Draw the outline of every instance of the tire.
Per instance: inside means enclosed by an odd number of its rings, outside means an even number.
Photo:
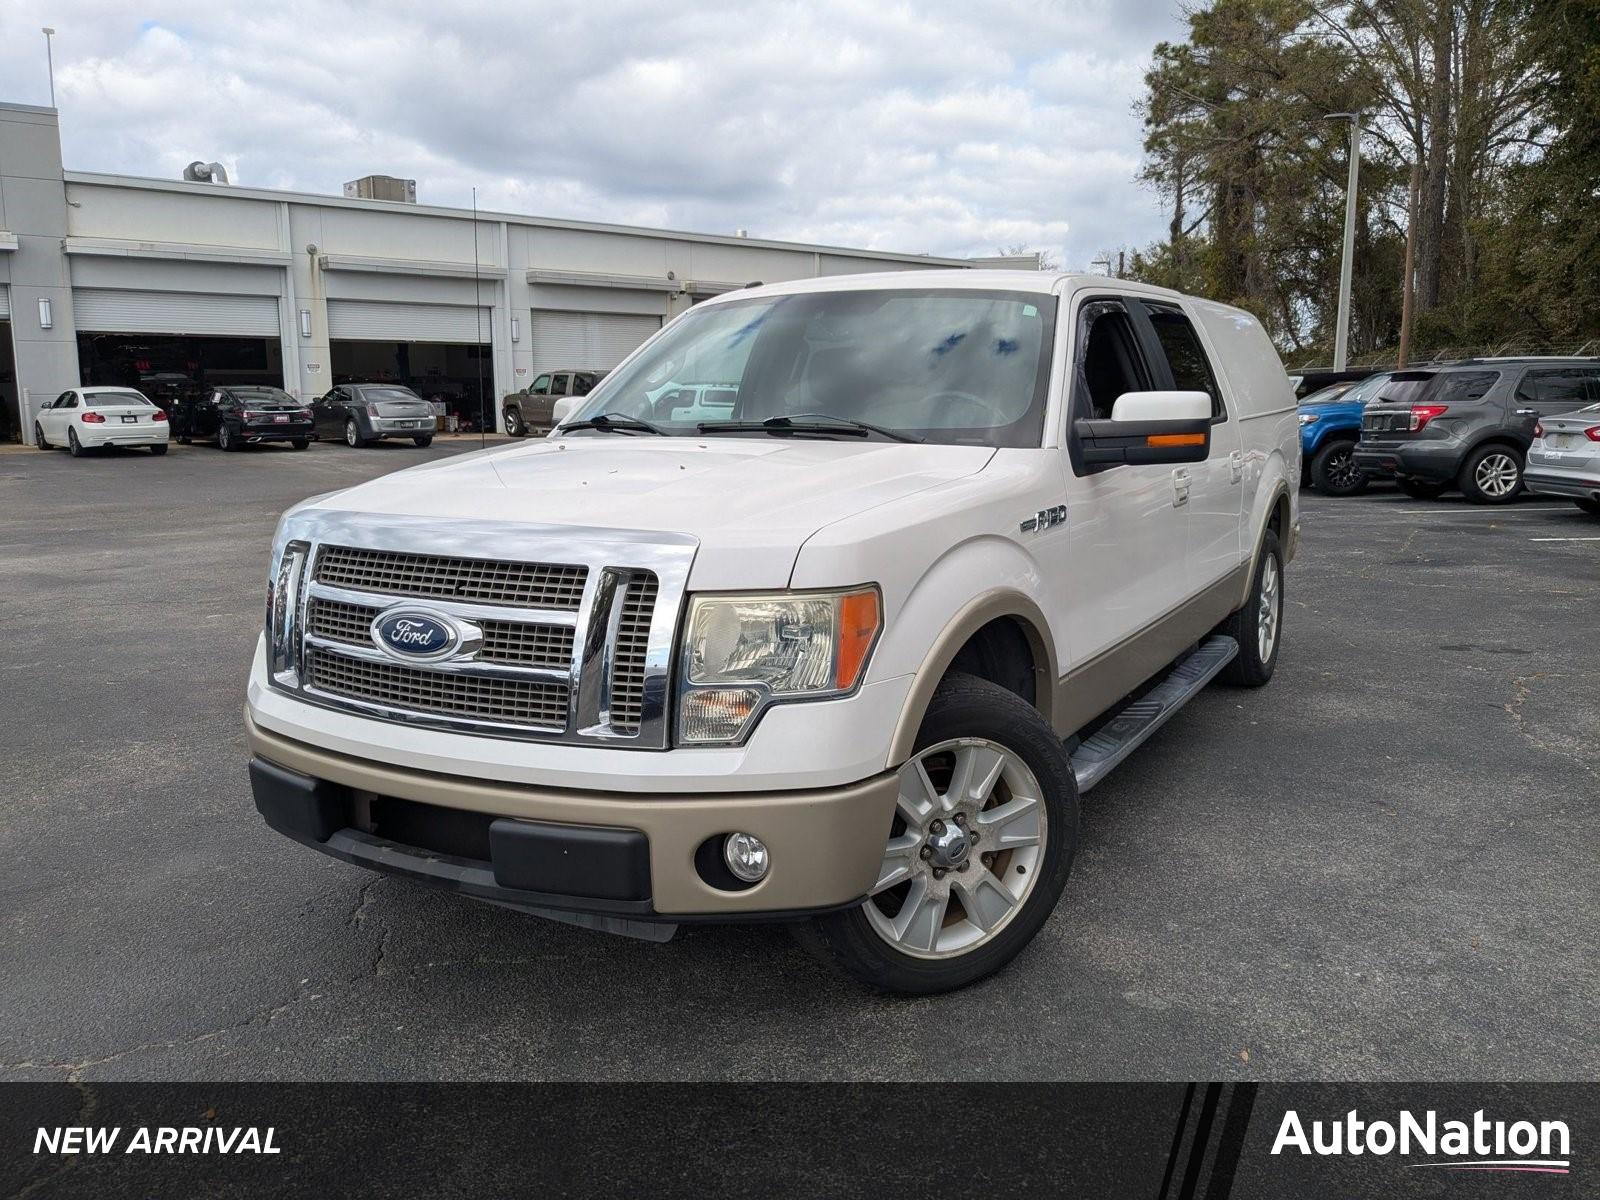
[[[519,409],[513,408],[508,408],[504,411],[505,429],[509,436],[521,438],[527,435],[527,427],[523,420]]]
[[[1245,604],[1218,627],[1218,632],[1233,638],[1239,645],[1238,655],[1218,674],[1219,681],[1236,686],[1261,687],[1272,679],[1283,641],[1282,620],[1283,614],[1284,576],[1282,552],[1276,533],[1270,529],[1264,533],[1249,597]]]
[[[420,436],[413,439],[415,445],[420,448],[426,448],[432,445],[433,438],[430,434],[426,436]]]
[[[33,429],[36,449],[41,450],[49,450],[53,448],[49,444],[45,438],[40,424],[35,421]]]
[[[84,456],[87,452],[80,442],[74,429],[69,428],[68,441],[68,445],[69,451],[72,457],[76,458]]]
[[[225,422],[219,424],[216,437],[218,448],[226,452],[238,449],[238,442],[232,435]]]
[[[182,445],[189,445],[193,442],[189,435],[185,434],[183,435],[179,435],[176,440]]]
[[[153,456],[163,456],[168,453],[169,446],[164,444],[150,446],[150,451]]]
[[[1510,503],[1520,495],[1524,486],[1523,474],[1524,462],[1522,453],[1513,446],[1502,444],[1490,444],[1480,448],[1469,455],[1462,467],[1458,480],[1459,487],[1468,500],[1476,504],[1493,505]]]
[[[1396,481],[1401,490],[1407,495],[1416,499],[1431,500],[1439,498],[1448,488],[1448,484],[1441,482],[1424,480],[1400,476]]]
[[[1600,500],[1589,498],[1575,498],[1574,503],[1583,512],[1593,516],[1600,516]]]
[[[347,445],[352,448],[360,448],[368,445],[368,440],[361,435],[357,422],[352,418],[348,418],[345,424],[344,439]]]
[[[1054,909],[1070,873],[1078,841],[1079,802],[1074,772],[1064,745],[1040,713],[1020,697],[985,679],[954,673],[941,682],[919,730],[914,757],[902,769],[903,793],[928,798],[921,817],[902,798],[886,845],[885,876],[892,866],[903,875],[859,906],[793,926],[796,939],[819,961],[874,989],[905,994],[932,994],[964,987],[1003,968],[1029,943]],[[981,777],[992,767],[1000,772],[983,797],[976,795],[953,810],[938,789],[948,790],[958,762],[967,764]],[[915,897],[922,897],[911,912],[924,914],[896,938],[896,918]],[[997,846],[1004,826],[1008,847],[997,854],[967,840],[975,829]],[[934,867],[933,838],[938,837],[949,862],[966,861],[967,869]],[[964,893],[989,906],[981,925],[967,910]],[[1004,821],[982,814],[1006,812],[1020,804]]]
[[[298,451],[302,451],[308,448],[310,443],[308,439],[302,438],[291,439],[290,444],[293,450]]]
[[[1369,479],[1354,463],[1353,453],[1356,442],[1343,438],[1327,441],[1314,455],[1311,465],[1311,475],[1314,489],[1323,494],[1334,497],[1356,496],[1367,490]]]

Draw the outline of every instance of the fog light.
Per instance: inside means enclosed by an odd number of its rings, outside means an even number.
[[[724,844],[724,861],[734,876],[747,883],[754,883],[763,879],[769,868],[769,856],[767,848],[760,839],[751,834],[739,832],[728,835]]]

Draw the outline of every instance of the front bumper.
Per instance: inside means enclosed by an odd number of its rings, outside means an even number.
[[[1461,446],[1455,442],[1430,442],[1375,444],[1364,439],[1357,443],[1353,456],[1355,464],[1368,476],[1382,479],[1403,476],[1442,482],[1453,480],[1459,471],[1463,455]]]
[[[889,772],[840,788],[762,793],[663,794],[566,790],[415,771],[334,753],[265,730],[247,717],[256,805],[270,827],[331,856],[530,911],[582,913],[635,921],[782,919],[849,906],[863,899],[877,878],[898,792],[897,776]],[[771,868],[763,881],[742,890],[712,885],[695,862],[702,843],[734,831],[752,832],[770,848]],[[396,813],[390,826],[381,815],[387,806]]]

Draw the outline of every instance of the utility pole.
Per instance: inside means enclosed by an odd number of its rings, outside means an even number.
[[[56,106],[53,73],[53,51],[52,38],[56,31],[50,27],[43,27],[42,32],[45,36],[47,47],[47,67],[49,79],[50,106],[53,110]]]
[[[1347,119],[1350,123],[1349,170],[1343,247],[1341,265],[1335,338],[1333,370],[1340,371],[1346,368],[1351,300],[1353,255],[1356,220],[1362,113],[1356,112],[1328,114],[1329,119]]]

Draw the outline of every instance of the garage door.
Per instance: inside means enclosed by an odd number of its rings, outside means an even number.
[[[487,344],[492,340],[490,309],[458,305],[329,299],[327,306],[330,338],[336,340],[437,342]]]
[[[271,296],[230,295],[95,288],[74,289],[72,306],[78,330],[100,332],[235,335],[278,338],[280,333],[278,299]]]
[[[564,368],[583,369],[608,369],[615,366],[641,343],[661,328],[661,317],[630,314],[542,311],[532,312],[533,368],[535,373]]]

